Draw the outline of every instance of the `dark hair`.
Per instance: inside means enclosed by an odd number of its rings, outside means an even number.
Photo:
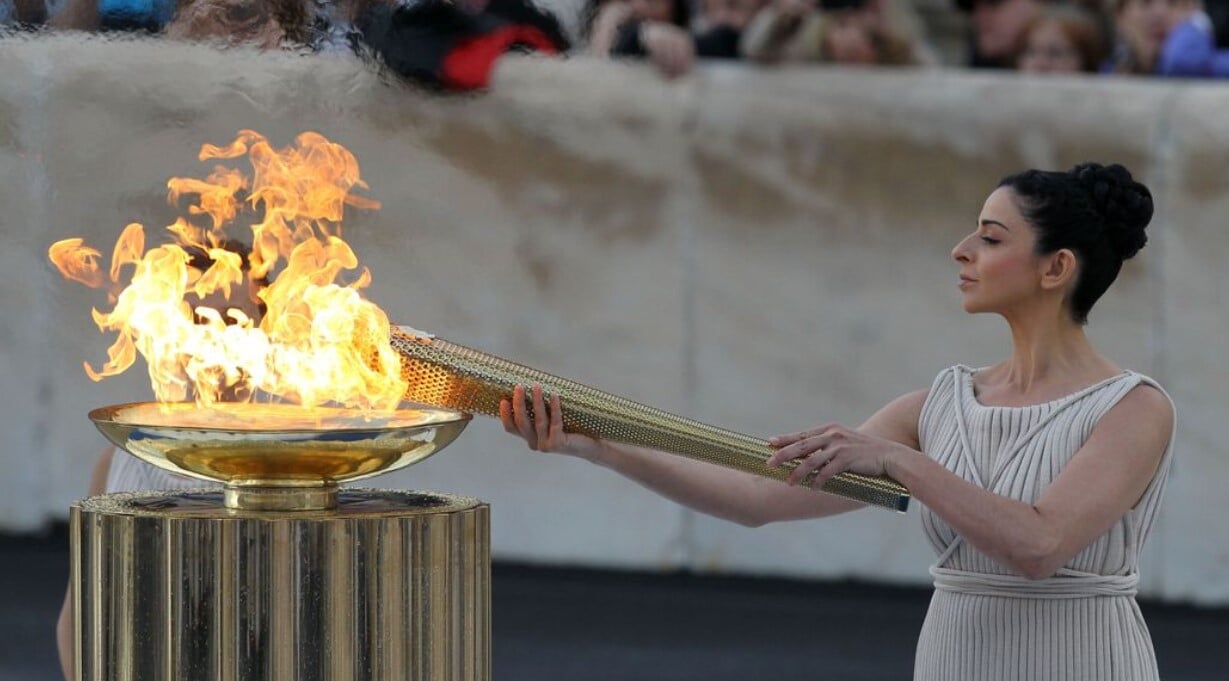
[[[1037,233],[1037,253],[1046,254],[1065,248],[1074,252],[1080,267],[1075,290],[1070,299],[1071,313],[1077,323],[1086,324],[1089,311],[1118,275],[1124,260],[1133,257],[1147,242],[1145,230],[1153,214],[1152,195],[1146,186],[1134,180],[1127,169],[1117,164],[1105,166],[1095,163],[1081,163],[1067,172],[1029,170],[1003,178],[998,187],[1009,187],[1015,192],[1022,212]]]

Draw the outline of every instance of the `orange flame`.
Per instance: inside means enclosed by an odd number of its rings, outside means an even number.
[[[166,228],[174,242],[146,250],[143,226],[128,224],[114,246],[108,275],[117,288],[130,265],[131,277],[114,298],[114,308],[108,312],[92,311],[100,330],[118,334],[101,369],[84,368],[94,381],[121,373],[135,363],[137,352],[145,359],[158,401],[183,401],[192,396],[201,407],[220,401],[249,401],[259,392],[309,407],[331,403],[366,409],[394,409],[405,391],[396,354],[387,343],[390,322],[382,310],[359,294],[372,280],[340,233],[344,207],[379,208],[378,202],[350,194],[354,188],[365,188],[356,159],[343,147],[311,132],[299,135],[291,148],[275,149],[260,134],[246,130],[227,146],[203,145],[200,160],[250,160],[252,174],[219,165],[205,179],[173,178],[167,184],[172,205],[189,198],[188,213]],[[101,252],[72,237],[51,245],[48,256],[65,277],[95,288],[106,284],[99,262]],[[259,210],[263,214],[249,225],[250,252],[245,259],[226,230],[236,219]],[[373,360],[370,339],[379,339]],[[349,284],[339,280],[349,272]]]
[[[49,257],[66,278],[95,288],[103,285],[103,278],[97,262],[101,254],[95,249],[84,246],[84,239],[75,237],[53,243],[49,249]]]

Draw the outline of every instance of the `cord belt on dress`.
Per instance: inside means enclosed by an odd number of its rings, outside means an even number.
[[[1038,599],[1064,599],[1098,597],[1134,597],[1138,591],[1139,573],[1123,575],[1099,575],[1062,568],[1054,577],[1037,580],[1015,575],[1001,575],[963,571],[935,566],[930,568],[936,590],[976,595]]]

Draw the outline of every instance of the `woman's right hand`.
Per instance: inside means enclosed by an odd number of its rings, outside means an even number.
[[[531,449],[544,452],[556,452],[593,460],[601,449],[601,443],[593,438],[563,431],[561,399],[556,395],[551,395],[548,406],[540,384],[534,384],[531,389],[523,385],[516,385],[511,399],[502,399],[500,405],[500,417],[506,431],[523,438]],[[531,399],[533,415],[528,412]]]

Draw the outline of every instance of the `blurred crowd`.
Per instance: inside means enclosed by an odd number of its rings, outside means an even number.
[[[831,63],[888,66],[958,66],[1017,70],[1034,73],[1126,74],[1180,77],[1229,77],[1229,50],[1220,49],[1213,13],[1229,24],[1228,6],[1207,6],[1199,0],[955,0],[954,10],[967,16],[970,28],[963,61],[943,65],[912,0],[699,0],[695,6],[684,0],[596,0],[583,33],[589,52],[607,57],[648,57],[666,74],[684,73],[696,58],[740,59],[763,63]]]
[[[1018,70],[1037,73],[1130,74],[1169,77],[1229,77],[1229,11],[1229,0],[940,0],[955,3],[947,10],[968,28],[966,45],[945,60],[933,39],[933,21],[925,21],[916,0],[588,0],[577,22],[534,6],[526,0],[0,0],[0,24],[11,30],[87,30],[155,33],[178,39],[211,40],[273,48],[291,45],[319,51],[356,49],[355,35],[363,36],[363,17],[376,9],[384,13],[382,23],[365,31],[374,42],[393,49],[380,55],[408,62],[411,71],[419,67],[427,46],[444,50],[442,60],[471,33],[489,35],[498,29],[504,39],[483,49],[567,52],[615,59],[646,60],[668,77],[686,74],[701,59],[740,60],[756,63],[829,63],[901,67],[956,66]],[[529,30],[542,33],[537,39],[518,28],[529,14]],[[570,36],[557,28],[563,25],[579,26]]]

